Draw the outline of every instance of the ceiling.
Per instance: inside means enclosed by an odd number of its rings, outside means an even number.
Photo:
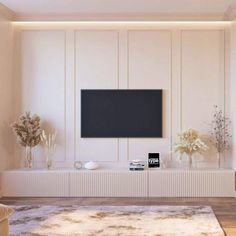
[[[15,12],[15,15],[23,17],[29,15],[36,17],[39,16],[66,16],[80,14],[132,14],[143,13],[141,14],[155,13],[166,14],[164,13],[173,14],[221,14],[225,12],[230,5],[236,5],[236,0],[0,0],[0,3]]]
[[[191,13],[206,13],[210,12],[214,13],[223,12],[228,8],[230,4],[236,4],[236,0],[0,0],[0,4],[1,3],[12,10],[17,13],[24,13],[28,14],[37,13],[60,13],[58,14],[67,13],[76,13],[74,12],[83,13],[120,13],[124,12],[126,13],[130,12],[134,13],[141,12],[143,13],[148,12],[163,12],[184,13],[182,12]]]

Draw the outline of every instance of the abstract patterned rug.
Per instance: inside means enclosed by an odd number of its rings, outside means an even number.
[[[21,236],[19,235],[30,236],[116,236],[120,235],[123,236],[225,236],[210,206],[74,206],[44,206],[27,205],[23,206],[13,206],[15,212],[10,219],[10,236]]]

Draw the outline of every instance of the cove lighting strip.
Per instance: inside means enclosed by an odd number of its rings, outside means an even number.
[[[219,25],[226,25],[231,24],[231,21],[14,21],[11,23],[16,24],[54,24],[52,25],[71,24],[89,25],[96,24],[110,24],[114,25],[125,24],[157,24],[161,25],[170,24],[192,24],[196,25],[200,24]]]

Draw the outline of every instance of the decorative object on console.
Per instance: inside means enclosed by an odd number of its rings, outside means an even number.
[[[26,112],[25,114],[20,116],[17,121],[11,124],[11,126],[17,137],[17,140],[20,145],[25,148],[25,167],[30,168],[32,168],[33,164],[33,154],[32,149],[39,144],[41,140],[40,136],[42,132],[42,130],[40,124],[40,117],[37,115],[33,115],[31,118],[30,112]]]
[[[218,168],[221,168],[222,166],[222,158],[224,151],[229,149],[230,147],[230,143],[232,135],[231,136],[230,130],[230,126],[231,122],[229,118],[225,117],[222,110],[217,107],[219,106],[215,105],[214,108],[213,118],[211,122],[211,129],[210,133],[211,139],[211,143],[213,144],[217,151],[218,161]]]
[[[145,165],[144,162],[143,162],[139,160],[132,160],[134,161],[130,162],[129,169],[131,171],[143,171],[145,169]]]
[[[148,156],[148,168],[160,168],[161,166],[160,153],[149,153]]]
[[[82,162],[80,161],[75,161],[74,163],[74,167],[77,169],[81,169],[82,167]]]
[[[40,135],[45,151],[46,157],[46,161],[47,169],[51,169],[52,167],[52,159],[56,146],[56,142],[55,144],[57,134],[56,130],[54,133],[50,134],[46,134],[44,130],[43,129],[41,136]]]
[[[92,161],[90,161],[85,164],[85,168],[89,170],[94,170],[98,168],[100,166],[98,164]]]
[[[197,131],[193,129],[187,129],[187,130],[179,134],[178,133],[179,140],[178,142],[174,144],[174,151],[179,154],[179,157],[181,161],[182,159],[182,155],[185,154],[188,156],[188,167],[191,168],[192,168],[192,159],[194,154],[197,153],[202,153],[202,152],[207,150],[208,148],[206,144],[202,141],[198,132],[199,131]]]

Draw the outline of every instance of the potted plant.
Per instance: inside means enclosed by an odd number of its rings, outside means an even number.
[[[40,117],[37,115],[30,116],[30,112],[26,112],[25,114],[20,116],[17,121],[11,124],[11,126],[13,130],[17,137],[17,140],[20,145],[25,148],[25,167],[28,168],[32,168],[33,162],[33,160],[32,149],[39,144],[41,140],[40,136],[42,132],[42,130],[40,126]]]
[[[192,159],[194,154],[197,153],[201,153],[206,150],[207,150],[208,147],[207,146],[201,139],[199,134],[198,131],[197,131],[193,129],[187,129],[187,130],[179,134],[178,135],[179,141],[174,144],[174,151],[179,154],[180,159],[182,159],[182,155],[185,154],[187,155],[188,159],[188,167],[191,168],[192,168]]]
[[[224,151],[229,149],[230,147],[231,138],[232,136],[230,132],[230,128],[231,122],[229,118],[225,117],[222,110],[218,108],[219,107],[215,105],[214,108],[213,118],[212,118],[210,135],[211,139],[210,138],[211,142],[217,151],[218,167],[219,168],[223,167],[222,166],[222,158]]]

